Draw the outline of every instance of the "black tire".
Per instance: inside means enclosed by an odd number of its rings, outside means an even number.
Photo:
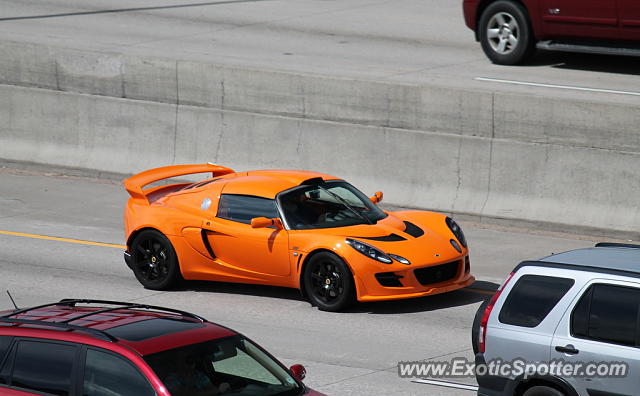
[[[144,230],[135,237],[132,243],[130,252],[132,256],[133,266],[133,271],[137,279],[145,288],[155,290],[165,290],[170,288],[178,282],[181,278],[180,269],[176,253],[171,243],[167,237],[157,230]]]
[[[478,23],[478,35],[483,50],[489,59],[494,63],[504,65],[512,65],[521,63],[533,55],[535,49],[534,40],[529,17],[525,8],[517,2],[505,0],[500,0],[490,4],[483,12]]]
[[[310,302],[321,310],[326,311],[339,311],[345,308],[354,302],[355,291],[355,287],[352,274],[346,264],[337,256],[329,252],[319,252],[311,257],[305,267],[303,277],[306,293]]]
[[[522,396],[566,396],[564,393],[554,388],[545,386],[533,386],[525,391]]]

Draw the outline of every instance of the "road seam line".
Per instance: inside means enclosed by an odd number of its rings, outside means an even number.
[[[13,236],[26,237],[36,239],[50,240],[54,241],[81,244],[94,246],[109,247],[124,249],[128,248],[124,245],[105,243],[90,241],[68,238],[41,235],[16,232],[0,230],[0,234]]]
[[[479,81],[490,82],[494,82],[517,85],[534,86],[538,87],[553,88],[581,91],[604,93],[618,94],[636,96],[640,96],[640,92],[615,90],[585,87],[562,85],[543,83],[528,82],[524,81],[510,80],[499,79],[480,77],[475,77],[474,80]]]

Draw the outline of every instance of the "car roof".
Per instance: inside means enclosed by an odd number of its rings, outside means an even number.
[[[612,243],[599,243],[595,247],[578,249],[551,255],[543,258],[537,261],[529,261],[521,263],[516,270],[524,266],[537,265],[583,270],[640,276],[640,245]]]
[[[90,338],[96,338],[124,345],[142,355],[147,355],[200,342],[237,335],[237,333],[223,326],[209,322],[193,314],[174,312],[160,312],[163,308],[154,306],[131,308],[124,306],[106,306],[105,304],[85,306],[81,306],[63,301],[60,302],[18,311],[11,310],[0,313],[2,322],[0,328],[6,322],[15,333],[19,329],[32,329],[47,330],[59,336],[61,330],[71,331],[75,335],[83,335]]]
[[[290,170],[257,170],[230,174],[220,177],[219,180],[225,182],[223,193],[228,194],[254,195],[266,198],[273,199],[279,193],[313,180],[340,180],[331,175],[308,171]]]

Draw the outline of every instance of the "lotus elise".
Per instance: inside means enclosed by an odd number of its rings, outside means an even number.
[[[418,297],[446,292],[466,287],[475,281],[470,272],[467,242],[459,225],[446,215],[425,211],[384,211],[377,205],[383,195],[379,191],[369,198],[346,181],[329,175],[307,171],[267,170],[240,172],[214,164],[177,165],[148,170],[126,179],[124,185],[130,196],[125,209],[126,244],[125,261],[143,286],[150,289],[168,289],[182,279],[262,284],[296,288],[314,305],[323,310],[340,311],[354,301],[374,301]],[[197,182],[171,182],[158,186],[156,182],[197,173],[211,173],[211,178]]]

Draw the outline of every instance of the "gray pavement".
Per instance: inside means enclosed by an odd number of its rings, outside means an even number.
[[[353,78],[429,84],[456,87],[501,90],[614,102],[638,103],[638,97],[622,94],[515,85],[474,80],[478,77],[635,92],[640,93],[637,77],[640,63],[639,58],[547,53],[526,66],[510,67],[491,65],[463,21],[461,0],[253,0],[199,2],[191,0],[148,0],[132,2],[124,0],[96,0],[89,2],[80,0],[40,1],[4,0],[0,3],[0,34],[2,39],[98,51],[150,56],[265,69],[313,73]],[[92,64],[76,66],[90,69]]]
[[[243,332],[263,345],[286,363],[300,362],[308,366],[308,385],[330,395],[365,395],[382,394],[405,395],[463,395],[471,392],[413,383],[397,377],[397,361],[434,359],[443,360],[457,355],[471,358],[470,327],[477,306],[489,295],[471,289],[425,298],[392,302],[358,304],[345,314],[320,312],[301,299],[295,290],[280,288],[209,282],[188,282],[175,291],[159,292],[143,290],[123,262],[121,249],[7,235],[6,231],[118,244],[123,243],[122,210],[127,196],[120,184],[113,180],[59,175],[54,172],[24,171],[5,167],[0,169],[0,289],[9,289],[20,305],[38,304],[65,297],[105,298],[147,302],[192,311]],[[594,241],[587,237],[549,233],[542,230],[526,230],[462,222],[471,246],[472,270],[478,279],[474,288],[494,289],[514,265],[521,261],[564,250],[592,245]],[[0,298],[0,308],[9,308],[10,300]],[[460,381],[473,384],[473,379]]]

